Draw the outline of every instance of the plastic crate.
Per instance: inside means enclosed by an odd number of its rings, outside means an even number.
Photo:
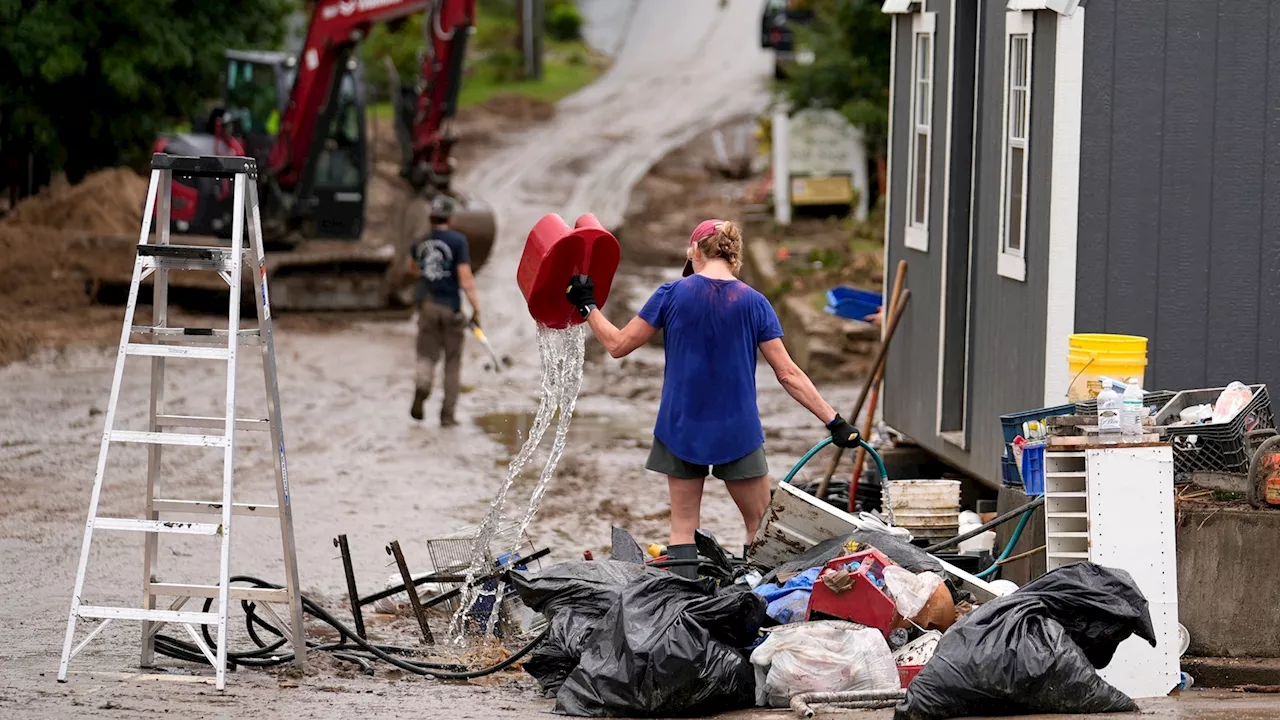
[[[1030,443],[1023,446],[1022,451],[1022,471],[1021,475],[1025,494],[1029,497],[1036,497],[1044,494],[1045,484],[1045,443]]]
[[[1027,422],[1034,421],[1042,421],[1049,417],[1075,414],[1077,407],[1073,404],[1062,405],[1002,415],[1000,417],[1006,446],[1010,445],[1015,438],[1022,434],[1022,425]]]
[[[1006,454],[1001,458],[1003,486],[1007,487],[1022,487],[1022,481],[1015,462],[1006,450]]]
[[[1176,422],[1182,410],[1199,404],[1213,404],[1225,388],[1212,388],[1180,392],[1164,406],[1156,418],[1156,424],[1161,427],[1162,437],[1172,442],[1175,474],[1182,477],[1198,472],[1211,472],[1237,474],[1247,474],[1252,454],[1248,436],[1249,431],[1275,428],[1274,415],[1266,386],[1262,383],[1249,386],[1254,394],[1249,403],[1228,422],[1180,426],[1170,426],[1170,422]]]
[[[1157,417],[1165,406],[1176,396],[1178,392],[1162,390],[1144,392],[1143,405],[1149,409],[1154,408]],[[1076,414],[1084,416],[1097,416],[1097,399],[1092,399],[1075,403]]]
[[[845,286],[838,286],[827,291],[826,296],[828,306],[824,309],[827,313],[850,319],[861,320],[875,313],[883,304],[883,294]]]

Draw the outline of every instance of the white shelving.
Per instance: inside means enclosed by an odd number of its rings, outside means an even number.
[[[1179,681],[1176,545],[1175,541],[1172,449],[1168,446],[1150,447],[1109,447],[1046,452],[1045,509],[1047,571],[1085,560],[1128,572],[1146,597],[1157,638],[1156,648],[1133,636],[1120,645],[1112,662],[1098,673],[1117,688],[1134,698],[1166,696]]]

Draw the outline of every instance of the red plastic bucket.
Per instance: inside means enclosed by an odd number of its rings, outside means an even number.
[[[570,279],[576,274],[586,274],[594,280],[596,304],[601,307],[605,305],[620,259],[620,245],[614,236],[604,229],[593,214],[583,214],[571,228],[558,214],[551,213],[543,217],[529,233],[517,273],[517,281],[532,316],[539,324],[556,329],[562,329],[584,321],[565,296]]]

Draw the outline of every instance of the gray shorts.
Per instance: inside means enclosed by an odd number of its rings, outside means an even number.
[[[768,474],[768,467],[764,447],[760,447],[743,457],[726,463],[712,466],[691,463],[677,457],[658,438],[654,437],[652,448],[645,466],[647,470],[683,479],[704,479],[710,474],[724,481],[731,481],[758,478]]]

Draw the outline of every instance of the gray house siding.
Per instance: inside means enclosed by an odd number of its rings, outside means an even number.
[[[967,216],[970,194],[961,195],[973,172],[972,238],[968,263],[969,315],[969,377],[964,410],[966,450],[946,441],[938,433],[938,369],[942,255],[940,178],[936,174],[945,161],[937,146],[933,156],[935,179],[928,254],[903,247],[910,83],[910,16],[899,15],[895,26],[897,46],[893,112],[892,180],[887,254],[889,275],[900,258],[909,260],[908,283],[914,295],[891,351],[885,378],[885,422],[960,469],[993,485],[999,482],[1003,443],[999,415],[1043,405],[1048,257],[1050,160],[1052,152],[1053,89],[1057,14],[1037,11],[1033,41],[1025,283],[998,276],[1005,37],[1005,2],[981,2],[976,153],[959,132],[964,125],[957,122],[953,145],[951,198],[954,218],[957,203],[964,203]],[[951,3],[930,3],[928,9],[938,11],[937,44],[942,57]],[[948,227],[948,237],[961,247],[968,243],[970,228]],[[945,108],[945,87],[938,83],[936,107]],[[964,316],[947,309],[950,323]],[[938,138],[945,137],[945,126],[935,125]],[[951,273],[959,271],[952,253]],[[945,110],[934,115],[945,120]]]
[[[1219,386],[1236,379],[1280,387],[1280,281],[1280,48],[1280,4],[1280,0],[1166,0],[1158,3],[1090,0],[1086,15],[1075,331],[1136,334],[1149,337],[1147,386],[1172,389]]]
[[[908,260],[906,285],[913,293],[894,338],[885,367],[884,417],[887,422],[933,450],[927,442],[936,439],[937,369],[942,258],[943,192],[945,173],[945,136],[950,20],[951,0],[929,0],[926,9],[937,13],[934,40],[933,126],[930,159],[929,252],[922,252],[905,247],[905,237],[912,125],[911,112],[913,53],[913,15],[894,16],[894,87],[891,94],[892,113],[890,190],[888,216],[886,283],[890,283],[899,260]]]

